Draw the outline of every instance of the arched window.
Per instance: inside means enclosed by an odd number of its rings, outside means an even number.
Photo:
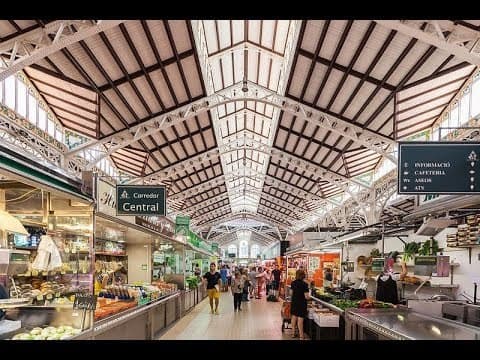
[[[248,242],[244,240],[243,239],[240,243],[239,257],[242,258],[248,258]]]
[[[235,254],[235,257],[237,257],[237,246],[232,244],[228,248],[228,254]]]
[[[251,246],[251,258],[256,258],[258,254],[259,256],[260,251],[259,246],[256,244],[255,244]]]

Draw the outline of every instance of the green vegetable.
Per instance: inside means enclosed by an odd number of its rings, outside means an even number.
[[[421,243],[411,242],[404,245],[404,249],[403,260],[406,261],[410,260],[411,259],[418,253]]]
[[[348,308],[358,308],[360,301],[350,300],[340,299],[336,299],[332,301],[332,303],[333,305],[343,310],[347,309]]]
[[[439,246],[438,245],[438,241],[432,238],[430,242],[430,239],[423,243],[421,248],[419,249],[418,254],[424,256],[432,255],[436,255],[440,250]],[[430,251],[430,246],[431,248],[431,254]]]

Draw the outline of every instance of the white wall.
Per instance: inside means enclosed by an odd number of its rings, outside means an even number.
[[[357,261],[358,256],[363,255],[368,257],[371,251],[376,247],[378,248],[376,244],[348,244],[348,260],[354,262],[354,272],[346,274],[345,273],[344,280],[354,282],[356,288],[361,282],[361,278],[363,278],[365,273],[365,268],[358,266]],[[347,250],[345,245],[343,251],[343,256],[342,261],[347,261]]]
[[[151,283],[151,245],[135,245],[127,244],[128,266],[128,282],[132,283],[137,281]],[[146,265],[146,270],[142,270],[142,265]]]

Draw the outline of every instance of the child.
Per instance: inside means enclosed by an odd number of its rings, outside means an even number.
[[[239,271],[237,270],[233,279],[232,278],[231,287],[232,294],[234,297],[234,311],[239,310],[237,311],[241,311],[241,303],[244,285],[244,280],[241,275]]]

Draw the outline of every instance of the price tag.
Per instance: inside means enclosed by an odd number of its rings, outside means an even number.
[[[44,299],[42,294],[39,295],[35,298],[39,301],[42,301]]]
[[[48,271],[43,271],[42,274],[44,276],[48,276]]]
[[[36,270],[32,270],[32,276],[38,276],[38,271]]]
[[[27,276],[31,276],[31,271],[28,271],[23,275]]]
[[[97,296],[89,293],[76,293],[75,296],[73,307],[73,309],[77,309],[94,310],[96,309]]]
[[[53,295],[51,294],[47,294],[46,297],[47,300],[49,300],[53,299]]]

